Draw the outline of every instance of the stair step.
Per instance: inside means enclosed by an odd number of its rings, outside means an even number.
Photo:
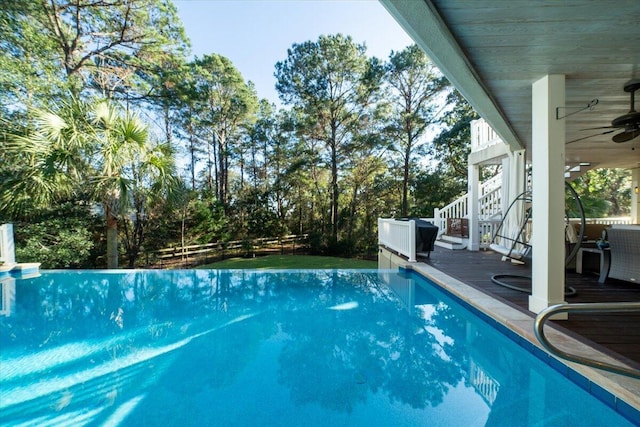
[[[445,234],[443,234],[439,236],[439,240],[441,240],[449,243],[462,244],[466,244],[469,238],[465,238],[457,236],[452,236]]]
[[[466,243],[458,243],[445,240],[437,240],[434,242],[435,246],[436,246],[452,250],[461,250],[466,249],[467,246]]]

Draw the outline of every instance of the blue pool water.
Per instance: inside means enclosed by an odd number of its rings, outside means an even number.
[[[3,303],[0,321],[0,423],[7,425],[247,426],[251,425],[482,426],[625,426],[631,423],[446,295],[421,276],[407,271],[362,270],[278,271],[274,272],[195,270],[170,271],[46,272],[37,278],[3,280]]]

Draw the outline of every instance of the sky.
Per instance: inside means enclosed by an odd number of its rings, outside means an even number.
[[[245,78],[254,83],[259,97],[279,104],[274,78],[275,64],[287,58],[287,50],[295,43],[318,40],[319,36],[341,33],[352,37],[354,42],[367,45],[367,55],[386,60],[392,51],[399,51],[413,43],[411,39],[377,0],[174,0],[187,35],[191,41],[193,55],[200,57],[214,53],[227,57]]]

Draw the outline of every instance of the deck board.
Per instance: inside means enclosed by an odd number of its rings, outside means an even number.
[[[438,247],[431,255],[429,259],[421,258],[417,261],[423,262],[508,304],[528,313],[528,293],[520,292],[494,284],[490,277],[495,274],[508,274],[530,276],[531,272],[529,265],[516,265],[501,260],[501,255],[491,251],[482,251],[474,252],[463,250],[449,250]],[[551,322],[572,335],[626,362],[640,367],[640,314],[632,314],[626,313],[610,314],[571,314],[568,320]],[[576,289],[576,295],[567,297],[566,301],[570,303],[640,301],[640,284],[610,279],[604,284],[598,283],[598,277],[595,273],[579,274],[569,269],[566,274],[566,285]],[[519,286],[527,282],[518,281]]]

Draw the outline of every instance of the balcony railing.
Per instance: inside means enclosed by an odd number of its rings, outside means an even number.
[[[480,119],[481,120],[476,120],[471,123],[471,136],[472,134],[471,148],[472,152],[476,152],[496,144],[503,143],[502,139],[495,132],[484,120]]]

